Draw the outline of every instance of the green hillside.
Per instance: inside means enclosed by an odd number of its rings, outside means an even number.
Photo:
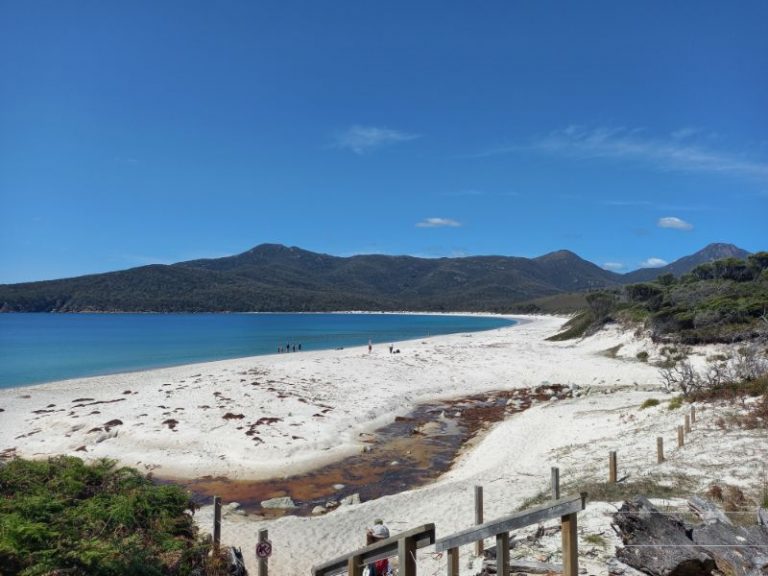
[[[699,265],[689,272],[679,277],[668,274],[660,276],[653,282],[633,284],[620,288],[594,292],[586,295],[587,308],[567,325],[565,331],[553,339],[561,339],[583,335],[610,321],[642,322],[655,340],[693,344],[723,342],[727,343],[768,337],[768,252],[760,252],[749,256],[744,260],[729,258]]]

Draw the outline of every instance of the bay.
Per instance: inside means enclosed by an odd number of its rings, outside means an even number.
[[[367,345],[370,340],[374,346],[386,348],[391,343],[437,335],[493,329],[514,324],[513,320],[497,317],[412,314],[357,314],[339,313],[295,314],[289,313],[251,314],[48,314],[15,313],[0,315],[0,389],[74,378],[157,368],[199,362],[277,353],[279,347],[300,345],[303,351]]]

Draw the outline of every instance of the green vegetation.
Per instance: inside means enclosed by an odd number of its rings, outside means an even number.
[[[638,495],[642,495],[651,498],[665,498],[686,497],[697,488],[698,482],[695,478],[683,473],[674,473],[665,475],[653,474],[640,478],[636,481],[604,482],[592,481],[561,484],[561,494],[574,494],[586,492],[589,502],[616,502],[630,499]],[[551,490],[543,490],[537,494],[523,501],[518,510],[522,510],[551,501]]]
[[[602,269],[565,250],[533,259],[496,256],[453,258],[419,258],[403,256],[364,255],[349,257],[338,257],[277,245],[263,245],[236,256],[166,265],[146,266],[118,272],[51,281],[0,286],[0,311],[12,312],[135,311],[173,312],[228,311],[414,310],[437,311],[453,310],[509,312],[515,308],[515,303],[543,297],[619,284],[621,276]],[[537,304],[531,304],[528,311],[538,311]]]
[[[587,312],[581,312],[569,320],[564,326],[563,331],[548,338],[546,340],[555,341],[561,341],[581,337],[585,335],[587,331],[593,324],[593,317]]]
[[[699,265],[677,279],[669,275],[659,276],[655,281],[590,293],[586,297],[588,309],[579,318],[578,330],[570,328],[558,335],[556,339],[572,338],[591,333],[610,321],[643,323],[655,340],[685,344],[725,342],[730,343],[768,335],[768,252],[761,252],[749,256],[744,260],[729,258]],[[675,349],[671,346],[662,365],[668,367],[681,359]]]
[[[154,484],[134,469],[117,468],[108,459],[89,466],[77,458],[59,457],[44,461],[13,460],[0,466],[0,565],[2,574],[27,576],[61,574],[98,576],[188,574],[217,574],[208,555],[211,547],[198,541],[195,526],[190,515],[184,512],[192,506],[187,493],[175,486]]]
[[[653,398],[651,398],[646,400],[641,404],[640,408],[641,410],[656,406],[660,404],[660,400]]]
[[[683,401],[683,397],[681,396],[676,396],[669,401],[668,405],[668,409],[671,410],[676,410],[682,407]]]
[[[585,542],[594,546],[598,546],[604,548],[607,546],[607,542],[603,536],[599,534],[587,534],[583,539]]]
[[[575,293],[563,293],[529,300],[511,305],[510,312],[526,314],[576,314],[581,312],[587,307],[586,298],[586,294],[582,292]]]
[[[758,280],[753,272],[767,261],[762,253],[750,256],[746,263],[730,257],[725,264],[706,263],[700,271],[693,266],[721,255],[741,255],[745,252],[731,245],[712,245],[665,268],[683,276],[679,279],[659,269],[640,270],[624,275],[608,272],[564,249],[536,258],[489,256],[453,258],[418,258],[406,256],[365,255],[337,257],[284,246],[264,244],[241,254],[223,258],[183,262],[172,265],[152,265],[122,271],[58,280],[0,286],[0,312],[120,312],[312,311],[359,310],[486,311],[508,313],[556,313],[573,314],[586,310],[592,317],[586,333],[617,317],[618,307],[622,318],[645,322],[652,314],[659,333],[690,321],[698,325],[719,314],[722,323],[740,325],[742,318],[751,318],[761,294],[745,294],[742,286],[733,294],[722,290],[724,283],[746,284]],[[712,298],[727,302],[711,302],[688,319],[690,283],[717,282]],[[644,283],[627,288],[626,295],[620,286],[641,279]],[[696,326],[706,338],[706,325]]]
[[[646,351],[641,351],[636,354],[636,358],[640,361],[643,362],[647,362],[649,357],[649,353]]]

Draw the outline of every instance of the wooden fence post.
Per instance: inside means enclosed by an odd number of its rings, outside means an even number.
[[[617,483],[617,455],[616,451],[611,451],[609,454],[609,483]]]
[[[559,472],[559,467],[551,467],[551,479],[552,499],[557,501],[560,497]]]
[[[563,576],[578,576],[578,546],[577,523],[577,514],[575,513],[561,517],[561,526],[563,557]]]
[[[268,558],[258,558],[258,576],[268,576]],[[268,539],[268,530],[264,529],[258,531],[258,543],[266,542]]]
[[[358,556],[353,556],[348,559],[347,570],[349,576],[362,576],[363,570],[362,559]]]
[[[680,448],[684,446],[684,429],[682,425],[679,425],[677,428],[678,444],[678,448]]]
[[[459,549],[457,546],[456,548],[452,548],[447,551],[448,565],[448,576],[459,576]]]
[[[415,556],[417,548],[416,547],[416,543],[413,537],[407,537],[399,540],[398,543],[398,574],[401,576],[416,576],[416,560]]]
[[[657,437],[657,463],[660,464],[664,462],[663,442],[663,438],[661,437]]]
[[[498,576],[510,576],[510,568],[509,533],[506,531],[496,535],[496,556],[497,562],[496,567]]]
[[[689,415],[685,415],[685,431],[686,433],[690,433],[691,431],[691,424]]]
[[[484,506],[483,501],[483,486],[474,486],[475,510],[475,524],[483,524],[483,510]],[[483,540],[478,540],[475,545],[475,556],[482,556],[484,547]]]
[[[221,498],[218,496],[214,496],[214,516],[213,537],[213,541],[214,549],[217,550],[219,549],[221,536]]]
[[[696,410],[695,406],[692,406],[690,412],[691,422],[693,425],[696,421]]]

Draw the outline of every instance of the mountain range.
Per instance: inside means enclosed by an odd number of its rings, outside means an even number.
[[[405,256],[365,255],[338,257],[275,244],[263,244],[240,254],[222,258],[187,261],[169,265],[150,265],[121,271],[48,281],[0,285],[0,312],[84,312],[316,311],[344,310],[511,311],[514,304],[536,298],[651,280],[664,273],[682,274],[702,263],[726,257],[745,258],[748,252],[730,244],[711,244],[700,251],[660,268],[641,269],[623,275],[605,270],[567,250],[556,251],[536,258],[493,256],[430,259]]]

